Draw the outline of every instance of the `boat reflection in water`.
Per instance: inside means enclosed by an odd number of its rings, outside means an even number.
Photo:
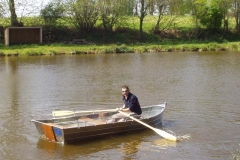
[[[140,155],[150,151],[153,152],[158,152],[161,150],[166,149],[170,147],[176,147],[177,142],[170,141],[163,138],[157,135],[150,130],[146,130],[142,132],[133,131],[124,133],[125,134],[111,136],[107,138],[91,140],[85,141],[88,143],[82,142],[78,142],[73,144],[69,144],[55,143],[42,138],[39,139],[37,146],[38,148],[43,150],[49,154],[48,157],[58,157],[65,158],[70,157],[72,158],[81,156],[82,157],[89,157],[94,156],[103,158],[105,155],[105,158],[111,156],[112,159],[115,155],[119,160],[119,156],[124,159],[132,158],[136,158]]]

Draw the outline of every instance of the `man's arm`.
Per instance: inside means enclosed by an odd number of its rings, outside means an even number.
[[[126,112],[130,112],[129,108],[125,108],[123,109],[122,107],[121,111]]]
[[[130,110],[128,107],[127,109],[124,103],[122,108],[117,108],[117,110],[120,110],[124,112],[129,112]]]

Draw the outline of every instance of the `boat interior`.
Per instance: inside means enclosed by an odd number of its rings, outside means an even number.
[[[46,118],[38,120],[32,120],[39,123],[44,123],[44,124],[64,129],[65,128],[77,128],[89,126],[94,126],[98,125],[107,124],[109,123],[108,120],[111,119],[114,114],[119,113],[116,111],[109,112],[105,112],[103,111],[103,112],[100,110],[96,111],[90,111],[90,113],[84,113],[75,111],[70,114],[69,113],[65,115],[63,114],[59,116],[52,115],[51,119],[50,116],[46,119]],[[150,106],[142,107],[142,115],[138,116],[139,115],[133,117],[135,118],[140,119],[148,119],[157,115],[161,113],[165,108],[165,106],[159,105],[152,105],[154,106]],[[122,121],[121,122],[131,121],[133,120],[127,117]]]

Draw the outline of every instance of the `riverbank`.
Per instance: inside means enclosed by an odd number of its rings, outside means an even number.
[[[64,54],[68,55],[75,54],[95,54],[118,53],[132,53],[155,52],[165,52],[200,51],[240,51],[240,42],[234,42],[218,43],[214,42],[212,43],[182,43],[160,44],[156,44],[142,43],[130,45],[122,44],[118,44],[96,45],[94,44],[90,45],[86,44],[82,45],[76,44],[64,44],[58,43],[58,44],[26,45],[18,45],[10,46],[0,45],[0,56],[21,56],[44,55],[59,55]]]
[[[83,32],[69,25],[64,21],[60,24],[52,26],[48,26],[37,24],[42,27],[42,40],[43,44],[37,45],[13,45],[8,47],[4,45],[4,27],[0,28],[0,56],[14,56],[49,55],[59,55],[64,54],[68,55],[73,54],[91,54],[114,53],[131,53],[154,52],[169,52],[192,51],[240,51],[240,44],[239,46],[240,34],[233,28],[234,26],[231,22],[229,25],[229,30],[210,30],[203,28],[196,28],[191,21],[192,17],[185,16],[180,18],[174,23],[175,25],[163,30],[155,31],[152,29],[156,22],[156,16],[148,16],[144,19],[143,36],[141,40],[139,36],[139,24],[134,22],[138,22],[138,17],[126,18],[125,26],[116,26],[113,30],[109,31],[104,30],[101,26],[96,26],[89,32]],[[25,26],[31,26],[31,24],[37,25],[33,23],[29,24],[25,22]],[[74,40],[82,40],[76,43]],[[29,22],[35,22],[37,21],[29,20]]]

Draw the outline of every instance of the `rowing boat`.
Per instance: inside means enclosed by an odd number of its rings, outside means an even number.
[[[138,130],[146,128],[145,126],[127,117],[126,117],[124,121],[112,123],[109,123],[110,118],[111,120],[112,115],[118,113],[117,109],[113,109],[105,110],[102,109],[98,110],[76,111],[53,111],[51,115],[46,118],[34,118],[31,120],[35,125],[40,135],[45,138],[51,141],[62,143],[70,143],[77,142],[109,135],[114,134],[131,131]],[[166,107],[167,103],[161,104],[141,107],[142,109],[142,115],[137,118],[142,122],[148,125],[152,126],[161,125],[163,113]]]

